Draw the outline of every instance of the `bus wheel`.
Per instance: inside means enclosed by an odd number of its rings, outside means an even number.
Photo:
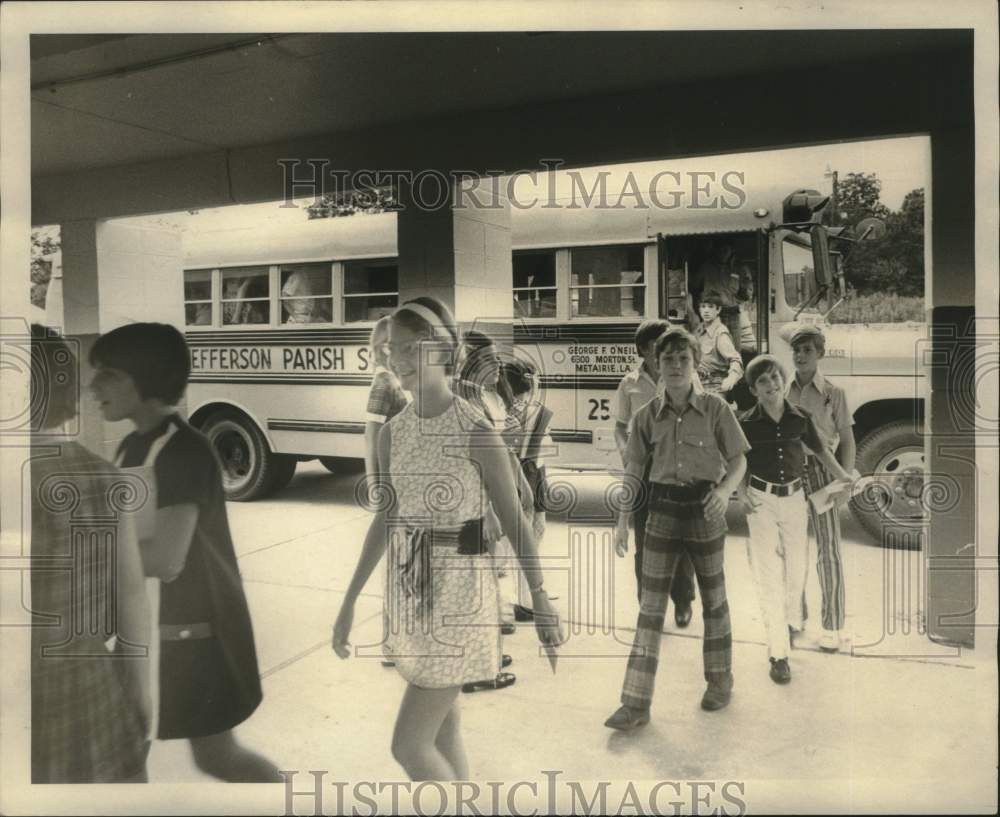
[[[851,509],[857,519],[876,542],[885,546],[907,549],[919,549],[921,545],[921,533],[928,519],[924,505],[925,464],[923,440],[915,431],[913,421],[898,421],[875,430],[863,439],[857,449],[856,466],[862,476],[874,475],[874,482],[851,501]]]
[[[320,457],[319,461],[329,472],[336,474],[344,474],[359,473],[364,470],[364,460],[360,459],[345,457],[334,457]]]
[[[268,493],[280,491],[290,483],[295,473],[299,458],[294,455],[284,455],[270,454],[273,461],[272,476],[268,489]]]
[[[244,415],[235,411],[225,410],[212,414],[202,426],[202,430],[212,444],[222,467],[222,477],[226,498],[233,501],[248,501],[266,495],[274,486],[274,476],[278,458],[270,452],[266,440],[256,425]],[[294,458],[291,472],[294,473]]]

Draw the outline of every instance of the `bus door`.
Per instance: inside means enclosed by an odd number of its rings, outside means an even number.
[[[690,326],[688,276],[688,263],[686,255],[676,251],[671,255],[669,246],[662,233],[657,233],[658,275],[661,295],[660,302],[661,317],[676,325]]]

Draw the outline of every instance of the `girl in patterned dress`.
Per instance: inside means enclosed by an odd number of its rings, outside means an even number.
[[[521,563],[530,583],[539,639],[550,649],[562,641],[558,617],[544,591],[531,524],[521,512],[504,442],[482,414],[450,390],[450,371],[457,345],[457,328],[449,310],[433,298],[417,298],[402,305],[394,315],[390,331],[390,365],[414,400],[384,427],[378,439],[379,480],[377,510],[334,628],[333,648],[341,658],[347,658],[355,601],[384,552],[388,552],[389,590],[386,597],[396,669],[408,681],[394,729],[391,752],[412,779],[469,779],[469,770],[459,725],[458,694],[462,684],[496,676],[500,665],[499,600],[492,554],[483,542],[482,520],[492,503],[504,530],[519,546]]]

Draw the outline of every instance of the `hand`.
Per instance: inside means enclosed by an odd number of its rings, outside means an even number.
[[[761,502],[753,497],[744,487],[738,493],[738,500],[745,513],[750,514],[754,513],[761,504]]]
[[[728,505],[729,496],[727,491],[720,487],[716,487],[705,496],[703,500],[703,505],[707,515],[725,515]]]
[[[617,556],[622,557],[628,552],[629,536],[629,531],[627,526],[618,525],[615,530],[614,539],[615,545],[615,549]]]
[[[485,543],[491,547],[503,536],[502,527],[498,518],[491,508],[485,516],[483,527],[483,534]]]
[[[522,481],[522,488],[519,494],[521,509],[530,521],[533,514],[534,508],[534,496],[530,486],[526,481]]]
[[[333,628],[332,645],[333,650],[342,660],[350,657],[350,643],[348,639],[353,623],[354,603],[345,601],[341,608]]]
[[[540,590],[532,595],[532,608],[536,630],[541,644],[546,647],[553,648],[562,644],[565,639],[561,627],[559,614],[555,609],[544,590]]]

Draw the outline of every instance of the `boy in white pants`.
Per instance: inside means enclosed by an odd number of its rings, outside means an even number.
[[[788,662],[790,646],[790,629],[799,630],[803,628],[802,601],[808,569],[807,507],[802,487],[806,452],[813,453],[839,479],[850,479],[824,444],[809,413],[785,400],[787,379],[781,364],[772,355],[759,355],[748,365],[745,379],[758,403],[739,417],[740,425],[752,448],[747,455],[747,470],[740,492],[740,498],[747,515],[749,529],[748,554],[767,636],[771,679],[778,684],[788,683],[792,677]]]

